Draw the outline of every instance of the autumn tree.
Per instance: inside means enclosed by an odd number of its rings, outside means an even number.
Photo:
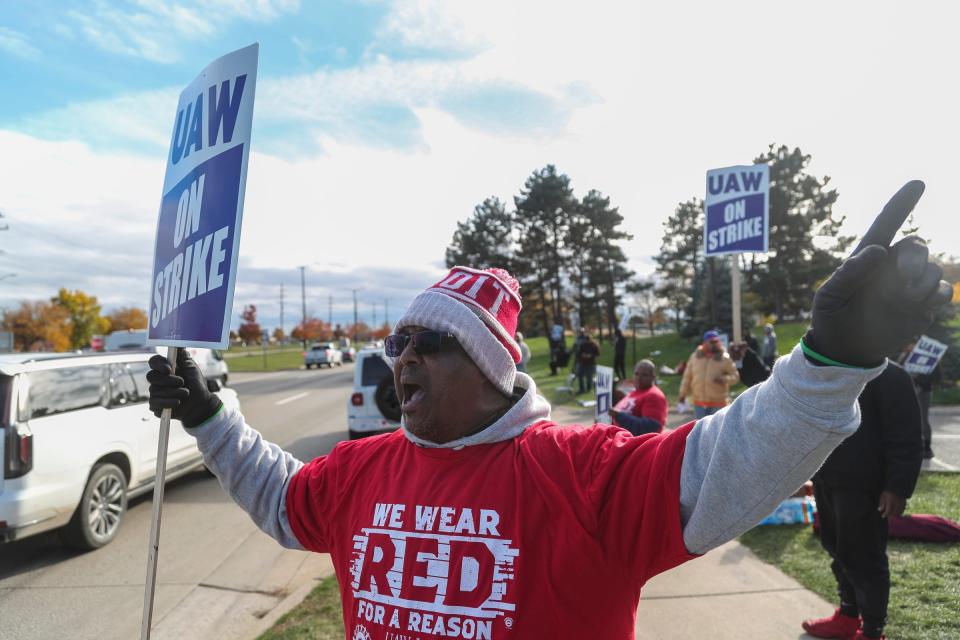
[[[273,339],[278,343],[283,343],[286,339],[286,335],[282,327],[276,327],[272,334]]]
[[[257,312],[256,305],[251,304],[245,306],[243,311],[240,315],[242,322],[238,328],[238,334],[241,340],[247,344],[259,344],[261,337],[261,329],[259,324],[256,319]]]
[[[68,311],[60,305],[44,301],[22,301],[16,309],[3,311],[2,328],[14,335],[14,351],[33,351],[37,350],[64,351],[70,348],[70,324]]]
[[[51,299],[52,303],[60,306],[66,310],[69,316],[70,332],[70,349],[78,349],[89,344],[93,335],[106,333],[109,328],[108,320],[100,315],[101,307],[96,296],[88,295],[80,290],[70,291],[65,288],[61,288],[57,296]]]
[[[106,318],[109,324],[109,331],[138,330],[142,330],[147,328],[147,316],[145,311],[136,307],[121,307],[108,314]]]
[[[308,316],[305,322],[299,323],[291,332],[291,337],[297,340],[311,342],[330,340],[333,334],[329,324],[315,317]]]
[[[387,323],[383,323],[380,327],[371,332],[372,338],[376,340],[381,340],[392,333],[392,327]]]

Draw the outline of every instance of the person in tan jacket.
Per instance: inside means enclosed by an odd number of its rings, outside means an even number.
[[[688,395],[692,395],[696,419],[711,415],[728,404],[729,388],[740,379],[734,362],[725,350],[717,332],[712,330],[706,332],[702,343],[688,359],[684,372],[679,393],[679,402],[683,403]]]

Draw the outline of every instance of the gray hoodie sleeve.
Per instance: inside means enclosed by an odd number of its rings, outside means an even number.
[[[257,526],[286,548],[303,549],[290,527],[286,511],[286,491],[290,480],[304,464],[276,445],[263,440],[262,435],[248,425],[239,411],[224,409],[201,426],[185,431],[195,437],[206,465],[217,477],[221,485],[238,505],[246,511]]]
[[[861,369],[815,366],[808,362],[798,345],[792,353],[778,360],[768,380],[745,391],[730,405],[713,415],[700,420],[688,435],[682,464],[680,502],[685,545],[690,552],[701,554],[734,538],[754,526],[812,476],[835,447],[858,428],[860,419],[857,399],[867,382],[881,373],[884,367]]]

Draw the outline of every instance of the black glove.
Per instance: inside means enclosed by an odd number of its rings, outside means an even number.
[[[178,350],[176,375],[172,374],[169,360],[161,355],[154,355],[149,361],[150,371],[145,375],[149,384],[149,408],[159,418],[163,409],[172,408],[172,417],[181,421],[184,427],[191,428],[200,425],[218,412],[222,405],[220,399],[208,389],[206,380],[195,363],[183,348]]]
[[[818,290],[814,298],[811,327],[803,338],[804,343],[818,355],[833,361],[825,363],[861,367],[873,367],[882,364],[886,356],[899,350],[909,339],[922,332],[931,324],[937,309],[952,299],[952,287],[943,281],[940,267],[928,261],[928,251],[924,242],[916,237],[904,238],[891,247],[890,243],[924,191],[924,183],[912,180],[899,190],[885,206],[853,252]],[[814,361],[819,359],[808,353]]]

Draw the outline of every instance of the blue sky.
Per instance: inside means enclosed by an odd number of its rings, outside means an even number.
[[[0,306],[52,296],[60,285],[95,293],[106,306],[146,305],[152,239],[177,93],[213,58],[259,40],[260,65],[236,305],[258,304],[264,324],[277,325],[281,284],[285,289],[287,330],[299,306],[299,265],[307,265],[308,309],[324,318],[333,295],[335,321],[352,319],[351,288],[357,288],[368,318],[388,300],[393,314],[417,291],[435,280],[457,221],[490,194],[509,201],[532,171],[552,162],[569,175],[578,194],[597,188],[619,206],[635,239],[623,245],[637,273],[650,273],[665,219],[679,202],[702,194],[705,169],[749,162],[772,142],[798,146],[813,156],[812,172],[833,177],[847,233],[857,233],[903,181],[919,176],[929,184],[917,220],[936,250],[959,255],[954,222],[958,99],[954,78],[960,47],[952,32],[958,12],[947,5],[908,7],[893,2],[807,3],[801,7],[760,2],[592,3],[402,0],[299,2],[292,0],[143,0],[120,2],[4,2],[0,18],[0,149],[0,210],[9,229],[0,233],[0,279]]]

